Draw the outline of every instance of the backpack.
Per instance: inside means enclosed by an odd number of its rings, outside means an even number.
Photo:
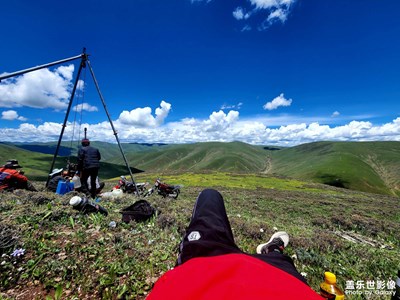
[[[120,212],[122,215],[122,221],[126,223],[128,223],[132,220],[136,221],[137,222],[144,222],[151,218],[156,212],[156,210],[148,201],[144,200],[139,200],[130,206],[125,208]]]

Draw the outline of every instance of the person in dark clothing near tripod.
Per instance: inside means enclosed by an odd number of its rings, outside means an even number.
[[[100,166],[101,155],[98,149],[94,147],[90,146],[90,141],[86,138],[81,141],[82,147],[78,153],[78,169],[81,173],[81,182],[83,186],[83,191],[89,191],[93,200],[96,196],[96,180]],[[91,181],[91,186],[90,190],[89,190],[87,182],[90,175]]]

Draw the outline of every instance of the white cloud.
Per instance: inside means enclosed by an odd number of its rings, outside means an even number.
[[[358,120],[351,120],[346,124],[338,126],[323,124],[332,120],[329,115],[325,118],[296,118],[289,116],[254,118],[240,120],[238,111],[232,110],[226,113],[221,110],[212,112],[206,119],[186,118],[179,121],[164,123],[172,105],[163,101],[153,117],[151,113],[151,108],[140,108],[131,111],[113,122],[119,138],[122,142],[169,143],[182,143],[216,141],[241,141],[252,144],[292,146],[299,144],[322,140],[341,141],[378,141],[383,140],[400,141],[400,117],[384,124],[374,124],[368,121]],[[38,126],[24,122],[17,128],[0,128],[0,141],[19,142],[34,142],[57,141],[62,128],[62,123],[46,122]],[[109,122],[105,121],[95,124],[83,124],[78,127],[71,123],[67,123],[64,134],[63,140],[79,139],[78,129],[88,128],[88,135],[91,140],[97,140],[109,142],[115,142],[115,137]],[[284,124],[277,127],[271,127],[279,123]],[[340,116],[343,121],[345,116]]]
[[[257,14],[260,15],[263,20],[260,24],[256,25],[260,31],[265,30],[273,24],[277,22],[285,23],[287,20],[293,6],[293,4],[298,0],[244,0],[241,6],[236,7],[234,11],[232,11],[232,15],[236,20],[241,21],[249,21],[251,17]],[[249,24],[245,24],[240,31],[249,31],[253,27]],[[213,0],[190,0],[192,4],[195,3],[199,3],[203,2],[208,3]]]
[[[53,71],[46,69],[42,69],[22,75],[22,76],[6,79],[0,82],[0,107],[5,107],[9,108],[16,107],[49,108],[59,110],[66,109],[72,87],[71,81],[73,76],[74,66],[72,64],[68,66],[61,66]]]
[[[123,111],[120,115],[118,121],[122,124],[135,126],[140,127],[155,127],[160,126],[168,115],[171,109],[171,104],[161,100],[160,107],[155,110],[155,118],[152,114],[152,109],[149,107],[139,108],[129,111]]]
[[[297,1],[295,0],[249,0],[253,6],[254,5],[257,9],[271,9],[284,8],[288,8]]]
[[[337,117],[341,114],[337,111],[336,111],[332,113],[331,117]]]
[[[256,14],[260,15],[264,20],[257,26],[259,30],[265,30],[269,27],[276,22],[285,23],[287,20],[293,6],[293,4],[298,0],[246,0],[244,4],[249,6],[247,10],[242,6],[235,9],[232,14],[235,19],[240,21],[249,19]],[[241,31],[246,31],[251,30],[252,26],[246,24]]]
[[[287,19],[287,11],[280,9],[276,9],[276,10],[270,13],[267,18],[267,21],[270,23],[274,22],[276,20],[280,20],[284,24]]]
[[[225,130],[229,127],[237,120],[239,116],[239,112],[230,110],[227,115],[221,110],[218,112],[213,112],[209,117],[209,119],[203,122],[202,126],[207,132],[214,131],[220,132]]]
[[[66,80],[71,81],[73,77],[74,65],[71,65],[67,66],[61,66],[56,69],[55,72],[59,74],[66,79]],[[78,80],[81,81],[83,80]]]
[[[241,30],[241,32],[250,31],[252,29],[250,25],[245,25]]]
[[[165,118],[167,117],[171,109],[171,104],[164,101],[161,101],[160,106],[158,109],[157,107],[155,111],[156,117],[156,123],[158,126],[164,123]]]
[[[95,106],[93,106],[88,103],[81,103],[83,104],[79,104],[73,107],[73,111],[78,111],[78,112],[82,111],[86,111],[91,112],[98,111],[98,108]]]
[[[7,110],[9,111],[4,111],[3,110],[1,119],[13,121],[14,120],[25,121],[28,119],[22,116],[19,116],[17,112],[13,110]]]
[[[240,102],[239,103],[231,105],[229,104],[223,104],[220,109],[222,110],[227,109],[239,109],[237,110],[241,109],[241,108],[243,104],[244,103]]]
[[[249,18],[250,17],[250,13],[246,13],[244,9],[242,7],[238,7],[232,12],[234,13],[232,13],[235,19],[239,20],[243,20],[243,19],[245,20]]]
[[[274,98],[271,102],[266,103],[263,107],[265,110],[272,110],[276,109],[281,106],[290,106],[292,102],[292,99],[287,99],[285,98],[283,93],[278,96],[279,97]]]

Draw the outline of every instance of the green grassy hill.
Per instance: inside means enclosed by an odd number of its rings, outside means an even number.
[[[115,160],[117,165],[123,163],[122,155],[118,146],[115,142],[115,144],[104,142],[96,141],[92,141],[91,145],[99,149],[102,155],[102,160],[104,161]],[[47,143],[17,143],[13,144],[9,143],[2,143],[5,145],[15,146],[21,149],[47,154],[54,155],[56,149],[57,143],[55,142],[49,142]],[[75,157],[80,146],[80,141],[75,141],[71,142],[63,141],[60,146],[58,154],[59,156],[70,157]],[[145,144],[127,143],[122,144],[124,153],[143,151],[155,150],[162,146],[157,144]]]
[[[17,159],[22,167],[25,174],[30,180],[36,180],[41,181],[46,180],[50,169],[53,158],[53,155],[40,153],[27,150],[7,144],[0,144],[0,165],[2,165],[9,159]],[[115,164],[107,162],[101,162],[101,174],[102,178],[112,178],[129,173],[125,165],[121,164]],[[76,156],[58,156],[55,163],[54,168],[65,168],[67,165],[67,161],[69,158],[72,162],[76,162]],[[122,157],[120,162],[123,162]]]
[[[284,149],[283,150],[271,152],[271,164],[270,173],[288,176],[294,178],[310,180],[335,186],[364,191],[369,192],[400,195],[400,179],[399,175],[400,163],[400,142],[317,142]]]
[[[267,152],[260,147],[252,146],[248,144],[239,142],[223,143],[211,142],[201,143],[179,145],[171,145],[162,147],[160,150],[135,153],[128,153],[127,156],[134,166],[151,172],[176,171],[187,171],[191,172],[208,171],[242,172],[249,173],[258,173],[265,169],[266,165]]]
[[[53,156],[52,155],[35,152],[23,149],[12,145],[6,144],[0,144],[0,165],[2,165],[9,159],[17,159],[25,172],[29,178],[39,179],[43,177],[46,178],[46,175],[50,167]],[[59,160],[60,164],[62,161],[61,157]]]
[[[381,194],[400,195],[400,142],[316,142],[289,148],[282,148],[255,146],[239,142],[224,143],[217,142],[171,145],[121,144],[130,166],[152,173],[193,172],[213,172],[218,171],[236,173],[270,174],[327,184],[339,187]],[[45,153],[54,153],[55,143],[44,143],[42,144],[18,144],[14,146],[9,144],[0,144],[0,160],[5,161],[10,158],[19,159],[27,174],[36,179],[46,178],[53,156]],[[93,141],[92,145],[98,148],[102,155],[102,167],[101,176],[105,179],[128,173],[125,166],[119,147],[115,144]],[[70,143],[62,143],[62,153],[67,155],[58,157],[56,167],[65,167],[67,158],[75,159],[78,142],[72,148]],[[27,149],[35,150],[43,153],[25,150]]]

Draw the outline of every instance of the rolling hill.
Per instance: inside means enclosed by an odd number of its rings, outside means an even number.
[[[28,178],[32,180],[42,181],[46,180],[50,169],[53,158],[53,155],[36,152],[23,149],[19,147],[8,144],[0,144],[0,165],[3,165],[7,160],[12,158],[18,160]],[[121,164],[115,164],[104,161],[101,164],[101,176],[104,178],[112,178],[128,173],[126,166]],[[72,156],[58,156],[55,163],[54,168],[62,168],[66,167],[68,158],[72,162],[76,162],[76,157]],[[122,157],[120,162],[123,162]]]
[[[234,173],[262,173],[274,176],[283,176],[326,184],[344,188],[383,194],[400,195],[400,142],[317,142],[286,148],[255,146],[240,142],[223,143],[217,142],[169,145],[151,144],[121,144],[124,152],[131,167],[135,167],[152,173],[181,172],[209,172],[218,171]],[[55,149],[55,144],[47,143],[45,144],[0,144],[0,160],[4,161],[10,158],[19,159],[24,166],[26,172],[35,178],[45,178],[53,155],[47,154],[51,149]],[[98,148],[102,154],[102,178],[108,178],[127,173],[118,145],[101,142],[92,142],[92,145]],[[64,166],[68,157],[75,157],[77,147],[71,147],[63,143],[61,149],[66,156],[58,158],[56,167]],[[35,152],[26,149],[37,150]]]
[[[400,195],[400,178],[399,174],[400,166],[400,142],[317,142],[315,143],[305,144],[273,152],[270,155],[271,164],[270,173],[277,174],[300,179],[304,179],[340,187],[362,191],[386,194]]]
[[[127,154],[128,159],[137,167],[154,172],[175,171],[195,172],[214,171],[258,173],[265,169],[266,164],[267,152],[263,148],[239,142],[224,143],[214,142],[202,143],[166,146],[156,151],[151,151]]]

